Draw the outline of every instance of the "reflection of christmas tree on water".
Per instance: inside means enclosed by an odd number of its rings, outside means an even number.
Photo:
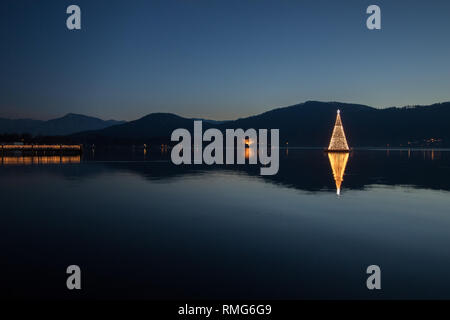
[[[336,189],[337,195],[340,195],[341,186],[342,182],[349,156],[349,152],[330,152],[329,151],[328,156],[332,170],[334,179],[336,184]]]
[[[331,139],[329,146],[327,150],[329,151],[333,151],[348,152],[349,150],[343,127],[342,122],[340,115],[340,110],[337,110],[337,115],[336,120]]]

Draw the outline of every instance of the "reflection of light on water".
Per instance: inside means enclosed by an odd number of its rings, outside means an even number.
[[[79,163],[81,162],[81,158],[80,154],[75,156],[29,156],[19,157],[9,156],[1,157],[1,165],[21,165],[44,164],[60,164]]]
[[[342,182],[349,156],[349,153],[344,153],[328,152],[328,156],[332,170],[335,182],[336,183],[337,195],[340,195],[340,191]]]
[[[245,148],[245,159],[248,160],[253,154],[253,149],[251,148]]]

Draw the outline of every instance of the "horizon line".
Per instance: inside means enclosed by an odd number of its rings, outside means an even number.
[[[112,118],[108,119],[101,118],[101,116],[91,115],[81,113],[73,112],[68,112],[62,115],[53,117],[46,119],[40,119],[28,117],[7,118],[0,115],[0,119],[11,120],[25,120],[40,121],[44,122],[53,120],[60,119],[69,115],[75,115],[82,116],[99,119],[103,121],[113,121],[122,122],[120,121],[130,122],[135,121],[152,114],[171,114],[187,119],[195,120],[212,121],[222,122],[233,121],[263,114],[274,110],[291,107],[304,104],[309,102],[313,102],[329,104],[331,103],[355,105],[359,105],[368,107],[379,110],[394,108],[423,107],[431,106],[435,105],[440,104],[450,103],[450,100],[443,101],[426,104],[410,104],[399,106],[376,107],[369,105],[360,103],[335,101],[307,100],[306,101],[282,106],[275,106],[270,109],[265,110],[258,113],[250,114],[232,119],[220,120],[208,118],[204,118],[200,116],[187,116],[179,114],[175,112],[165,111],[156,111],[148,113],[131,120],[115,119]]]

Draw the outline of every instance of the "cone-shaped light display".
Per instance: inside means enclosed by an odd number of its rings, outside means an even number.
[[[340,110],[337,110],[337,115],[335,124],[330,142],[329,146],[327,150],[330,151],[343,152],[347,152],[350,150],[349,149],[344,131],[341,118],[340,115]]]

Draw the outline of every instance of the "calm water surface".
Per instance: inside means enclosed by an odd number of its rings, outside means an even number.
[[[80,157],[3,157],[0,163],[1,225],[1,296],[12,298],[245,298],[257,299],[342,298],[450,298],[450,151],[367,150],[353,151],[347,159],[331,158],[319,150],[281,150],[280,172],[275,176],[259,176],[259,166],[212,167],[202,166],[177,167],[170,163],[168,154],[144,154],[138,151],[88,153]],[[82,291],[70,292],[65,288],[66,266],[77,263],[82,269]],[[366,266],[378,264],[382,272],[382,291],[374,292],[366,290]],[[341,196],[336,196],[336,186],[341,183]]]

